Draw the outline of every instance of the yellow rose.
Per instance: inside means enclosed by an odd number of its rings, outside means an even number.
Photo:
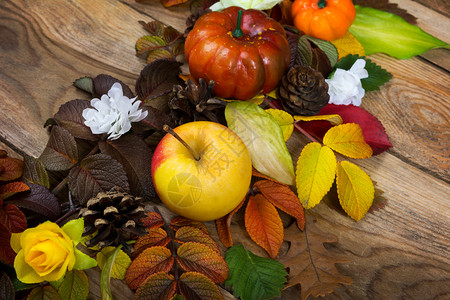
[[[45,281],[56,281],[60,279],[65,275],[66,271],[87,269],[96,265],[96,261],[80,251],[76,247],[80,240],[84,225],[84,219],[77,219],[69,222],[61,228],[56,224],[49,221],[41,224],[34,228],[30,228],[21,233],[13,233],[10,241],[12,249],[17,253],[14,264],[18,279],[25,283],[37,283]]]

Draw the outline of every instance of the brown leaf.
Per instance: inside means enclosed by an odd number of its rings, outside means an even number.
[[[304,210],[296,194],[291,190],[289,186],[271,181],[267,180],[261,180],[255,183],[253,187],[258,189],[272,204],[286,213],[296,218],[298,227],[303,231],[305,224]]]
[[[53,126],[51,132],[49,140],[46,147],[40,157],[45,166],[48,170],[57,171],[61,171],[68,170],[77,163],[78,159],[78,154],[77,145],[74,137],[70,133],[69,131],[60,126]]]
[[[176,282],[174,276],[165,272],[160,272],[150,276],[139,288],[136,292],[133,299],[136,300],[167,300],[172,299],[175,293],[176,289]]]
[[[195,221],[181,216],[177,216],[173,218],[172,219],[169,227],[176,231],[180,228],[186,226],[197,228],[209,234],[208,230],[205,225],[201,222],[199,221]]]
[[[401,17],[411,24],[416,25],[417,23],[417,18],[406,11],[405,9],[399,8],[397,3],[390,3],[389,0],[355,0],[352,2],[356,5],[364,6],[366,7],[370,7],[381,10],[391,13],[395,14]]]
[[[35,287],[28,296],[26,300],[58,300],[62,298],[59,295],[57,290],[53,287],[49,285],[45,286],[43,286]]]
[[[92,96],[95,98],[101,98],[101,96],[108,93],[114,83],[120,83],[122,87],[124,97],[125,96],[126,96],[131,99],[135,97],[133,93],[129,87],[121,81],[109,75],[103,74],[101,74],[93,78],[93,91]]]
[[[245,198],[235,209],[225,216],[221,218],[216,220],[216,227],[218,234],[220,240],[223,245],[228,248],[233,246],[233,242],[230,229],[231,224],[231,220],[233,216],[243,205],[245,201]]]
[[[207,246],[199,243],[187,242],[178,247],[177,252],[177,257],[176,259],[179,265],[186,271],[190,271],[202,273],[216,283],[223,283],[228,276],[228,266],[227,264],[221,255]]]
[[[22,160],[16,158],[8,157],[6,155],[6,151],[3,150],[5,155],[1,156],[0,159],[0,181],[11,181],[16,179],[22,176],[24,164]]]
[[[151,228],[149,229],[149,233],[145,235],[138,238],[134,246],[133,258],[136,257],[142,252],[146,249],[155,246],[165,246],[169,243],[170,239],[168,236],[166,231],[161,228],[155,227],[157,228]]]
[[[39,184],[47,188],[50,188],[49,176],[42,161],[39,159],[28,156],[24,157],[24,169],[23,178],[27,181],[31,183]]]
[[[12,182],[2,185],[0,185],[0,197],[1,199],[5,199],[14,195],[14,194],[30,190],[29,186],[22,182]]]
[[[25,216],[21,210],[17,206],[9,204],[2,208],[0,206],[0,222],[7,228],[9,232],[14,233],[18,233],[24,231],[27,227],[27,220]]]
[[[0,261],[6,264],[12,264],[16,255],[16,254],[12,249],[10,245],[11,233],[6,226],[1,223],[0,221]]]
[[[209,278],[202,274],[195,272],[186,272],[181,275],[178,283],[181,294],[185,299],[200,299],[217,300],[224,299],[220,291],[216,285]]]
[[[7,274],[3,271],[0,271],[0,299],[6,299],[4,300],[11,299],[15,299],[15,291],[14,286],[11,280]]]
[[[144,218],[140,220],[144,225],[146,227],[150,229],[160,227],[164,225],[164,220],[160,214],[156,212],[147,212],[147,216]]]
[[[125,279],[129,287],[134,290],[138,289],[142,284],[145,281],[152,275],[159,272],[169,272],[172,267],[174,262],[174,258],[172,255],[170,250],[164,247],[160,246],[154,246],[156,247],[149,248],[143,251],[137,258],[133,260],[126,273]]]
[[[275,207],[261,194],[258,194],[254,196],[250,196],[245,213],[245,227],[251,238],[254,242],[266,250],[271,258],[275,258],[277,255],[283,241],[284,228],[280,217]]]
[[[215,241],[211,236],[200,229],[188,226],[180,227],[176,232],[175,237],[175,241],[181,244],[189,242],[195,242],[203,244],[220,254],[220,249],[218,245]]]
[[[323,243],[336,243],[337,239],[334,235],[326,234],[316,227],[312,218],[308,215],[305,229],[302,233],[293,225],[287,228],[285,234],[285,240],[290,243],[290,247],[287,253],[278,260],[289,269],[288,282],[285,287],[286,288],[299,284],[301,285],[301,298],[306,299],[311,295],[314,297],[324,296],[329,293],[333,292],[334,288],[341,284],[349,285],[353,283],[350,277],[343,275],[336,269],[335,264],[340,263],[349,262],[347,258],[338,256],[329,251],[324,247]]]

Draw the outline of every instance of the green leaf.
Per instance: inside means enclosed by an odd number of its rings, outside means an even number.
[[[379,90],[379,87],[386,83],[392,78],[392,74],[387,71],[380,66],[373,62],[369,59],[360,56],[356,54],[357,55],[348,55],[340,60],[335,67],[340,69],[349,70],[357,59],[362,59],[366,60],[365,70],[367,70],[369,77],[367,78],[361,79],[361,84],[365,91],[372,91]]]
[[[75,247],[74,252],[76,260],[73,268],[76,270],[83,270],[91,268],[97,266],[97,261],[81,251]]]
[[[61,228],[73,241],[76,245],[80,242],[81,238],[84,228],[84,220],[83,218],[79,218],[70,221],[63,225]]]
[[[285,144],[283,134],[281,129],[274,117],[255,104],[242,101],[236,101],[228,104],[225,110],[225,116],[227,121],[228,127],[236,133],[242,140],[246,146],[250,154],[253,166],[261,173],[285,184],[292,185],[295,181],[292,159]]]
[[[33,289],[26,299],[29,300],[58,300],[62,299],[56,290],[51,286],[41,286]]]
[[[23,177],[27,180],[32,183],[38,184],[48,188],[50,187],[50,183],[48,174],[43,163],[40,159],[29,156],[24,156],[24,168]]]
[[[368,7],[363,7],[356,5],[355,7],[357,12],[355,21],[349,29],[349,32],[355,36],[359,42],[363,45],[366,55],[381,52],[399,59],[407,59],[425,52],[431,49],[443,47],[449,49],[449,44],[442,41],[425,32],[417,26],[409,24],[399,16]]]
[[[61,284],[58,290],[59,295],[61,296],[61,300],[82,300],[87,299],[89,292],[89,283],[87,275],[83,271],[75,270],[70,271],[72,272],[67,272],[62,283]]]
[[[157,36],[151,36],[147,35],[142,37],[138,39],[135,46],[137,54],[142,54],[152,50],[158,49],[162,47],[162,46],[166,46],[166,42],[161,38]]]
[[[114,264],[117,254],[122,247],[122,245],[119,245],[109,256],[104,265],[101,273],[100,284],[101,294],[102,300],[113,300],[112,295],[110,289],[110,279]]]
[[[230,247],[226,253],[225,259],[229,266],[230,274],[225,284],[233,286],[234,295],[244,300],[251,300],[268,299],[280,296],[280,292],[283,287],[286,280],[287,273],[282,264],[275,260],[270,259],[257,256],[247,250],[241,245]]]
[[[316,45],[325,53],[328,58],[330,62],[331,67],[335,66],[337,62],[339,57],[338,52],[336,48],[331,42],[323,40],[309,36],[304,36],[305,38],[309,40]]]
[[[93,79],[90,77],[81,77],[73,82],[73,85],[79,89],[80,89],[90,94],[94,93],[93,92]]]
[[[116,256],[111,272],[111,277],[121,280],[125,279],[125,274],[127,269],[131,263],[131,259],[123,250],[119,250]],[[97,259],[98,265],[102,271],[110,255],[115,251],[115,247],[104,247],[101,251],[97,253]]]

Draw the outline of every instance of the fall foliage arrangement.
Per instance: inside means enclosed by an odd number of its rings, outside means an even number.
[[[371,7],[375,1],[349,0],[219,1],[198,0],[191,3],[192,14],[186,21],[186,31],[182,33],[157,21],[141,23],[149,33],[135,42],[136,53],[147,61],[133,89],[107,74],[76,79],[73,86],[86,92],[86,100],[70,100],[45,124],[50,134],[47,146],[39,158],[16,159],[0,149],[0,297],[4,299],[88,299],[89,281],[84,269],[101,268],[100,289],[102,299],[112,299],[110,280],[114,278],[124,281],[134,293],[134,299],[223,299],[225,294],[245,300],[278,298],[284,289],[299,285],[301,299],[326,295],[340,284],[351,284],[353,279],[340,273],[334,264],[347,261],[329,251],[323,243],[337,242],[337,238],[319,230],[307,211],[326,198],[334,198],[346,214],[355,221],[361,220],[373,207],[376,191],[374,183],[353,159],[367,159],[392,147],[380,121],[361,107],[365,93],[377,90],[393,76],[365,56],[382,52],[398,59],[407,59],[433,48],[449,46],[414,25],[414,18],[405,11],[395,10],[396,14]],[[295,130],[309,140],[296,158],[289,153],[286,145]],[[165,7],[176,5],[181,1],[161,0]]]

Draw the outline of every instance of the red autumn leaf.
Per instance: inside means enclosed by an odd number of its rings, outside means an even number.
[[[176,282],[174,276],[165,272],[160,272],[152,275],[139,287],[134,296],[133,300],[167,300],[171,299],[175,293],[176,289]]]
[[[379,120],[368,112],[359,107],[351,105],[339,105],[329,104],[321,109],[318,115],[323,115],[336,114],[340,115],[344,123],[354,123],[359,124],[362,130],[365,141],[371,146],[374,155],[380,154],[392,147],[388,137],[383,126]],[[299,125],[308,132],[321,140],[331,126],[329,122],[325,121],[310,121],[306,122],[301,122]]]
[[[298,227],[303,231],[305,224],[305,219],[303,207],[300,202],[296,194],[286,185],[267,180],[261,180],[256,182],[253,186],[254,188],[258,188],[261,193],[274,205],[286,213],[296,218]]]
[[[245,213],[245,227],[251,238],[254,242],[266,250],[271,258],[276,258],[284,238],[284,230],[282,222],[276,209],[261,193],[254,196],[250,196]]]
[[[134,246],[134,248],[133,257],[137,257],[141,252],[148,248],[155,246],[165,246],[169,243],[170,239],[168,236],[166,231],[161,228],[150,228],[149,233],[145,235],[138,238]]]
[[[209,234],[209,233],[206,227],[203,223],[199,221],[195,221],[181,216],[177,216],[173,218],[172,219],[169,227],[176,231],[180,228],[186,226],[197,228]]]
[[[220,291],[216,285],[207,277],[202,274],[195,272],[188,272],[181,275],[178,283],[181,294],[185,299],[202,299],[217,300],[224,299]]]
[[[172,255],[170,250],[164,247],[160,246],[154,246],[156,247],[149,248],[143,251],[137,258],[133,260],[126,272],[125,279],[128,285],[131,289],[135,290],[140,287],[143,282],[149,277],[154,274],[160,272],[169,272],[173,265],[174,259]]]
[[[177,230],[175,237],[175,241],[182,244],[189,242],[195,242],[203,244],[207,246],[218,253],[220,253],[220,249],[216,242],[211,236],[200,229],[188,226],[184,226]]]
[[[218,234],[220,240],[223,245],[228,248],[233,246],[233,242],[230,230],[231,220],[233,215],[241,208],[245,201],[245,198],[235,209],[225,216],[221,218],[216,220],[216,227]]]
[[[221,255],[207,246],[199,243],[187,242],[178,247],[177,252],[177,257],[176,259],[179,265],[186,271],[192,271],[202,273],[216,283],[223,283],[228,276],[229,269],[227,264]]]
[[[161,0],[162,5],[167,8],[170,7],[177,5],[182,4],[188,1],[189,0]]]
[[[0,159],[0,181],[11,181],[16,179],[22,176],[23,172],[23,168],[24,164],[22,160],[15,158],[4,156],[3,155]]]
[[[25,216],[22,212],[16,205],[9,204],[4,207],[0,209],[0,222],[12,233],[18,233],[24,231],[27,227],[27,220]]]
[[[4,224],[0,222],[0,261],[6,264],[12,264],[16,255],[16,254],[12,249],[10,245],[11,232],[8,229]]]
[[[30,190],[30,187],[26,184],[22,182],[12,182],[0,186],[0,198],[5,199],[17,193],[26,191]]]
[[[164,226],[164,221],[162,217],[159,213],[155,212],[148,212],[146,217],[140,220],[144,225],[146,227],[150,229],[150,228],[161,227],[163,224]]]

